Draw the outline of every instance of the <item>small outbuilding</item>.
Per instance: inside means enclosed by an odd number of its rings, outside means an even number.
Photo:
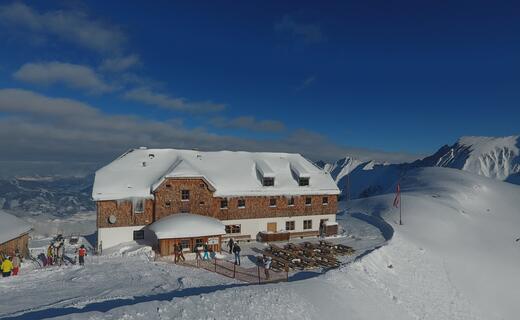
[[[193,252],[195,248],[202,248],[206,243],[211,251],[217,252],[221,250],[221,237],[226,234],[225,227],[219,220],[211,217],[188,213],[178,213],[163,218],[150,225],[148,229],[155,233],[158,243],[158,251],[161,256],[173,255],[174,251],[174,246],[180,245],[184,251]]]
[[[28,246],[29,234],[32,228],[29,224],[13,215],[0,211],[0,253],[7,255],[13,255],[17,252],[25,257],[29,254]]]

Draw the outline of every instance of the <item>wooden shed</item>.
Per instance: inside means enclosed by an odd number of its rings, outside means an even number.
[[[154,232],[158,242],[158,251],[161,256],[168,256],[174,254],[174,246],[180,244],[184,251],[193,252],[195,247],[202,248],[206,243],[211,250],[217,252],[221,250],[221,237],[226,234],[225,229],[225,225],[218,220],[210,217],[187,213],[178,213],[163,218],[155,222],[149,226],[149,230]]]
[[[13,255],[17,252],[24,256],[28,256],[29,252],[28,247],[29,234],[31,227],[29,224],[13,215],[0,211],[0,253],[7,255]]]

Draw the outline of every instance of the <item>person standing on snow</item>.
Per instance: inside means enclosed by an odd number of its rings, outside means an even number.
[[[184,263],[185,259],[185,258],[183,254],[183,249],[181,245],[179,243],[178,248],[178,257],[180,262],[181,258]]]
[[[49,246],[47,250],[47,265],[49,265],[49,266],[53,264],[53,248],[52,244],[50,245]]]
[[[9,277],[13,268],[12,259],[11,257],[6,257],[3,261],[0,267],[2,274],[3,277]]]
[[[84,261],[86,254],[87,256],[87,251],[84,245],[81,245],[80,249],[78,251],[79,264],[82,266],[84,265]]]
[[[209,253],[208,244],[206,244],[208,243],[204,244],[204,253],[202,261],[203,260],[210,260]]]
[[[264,264],[264,270],[267,281],[268,279],[269,281],[270,277],[269,271],[271,267],[272,259],[271,257],[265,257],[265,254],[264,256],[263,262]]]
[[[14,276],[18,275],[19,269],[21,265],[21,258],[20,260],[19,254],[15,254],[15,255],[12,260],[13,267],[12,274]]]
[[[237,242],[235,243],[233,247],[233,251],[235,259],[235,265],[240,265],[240,255],[241,249]]]
[[[227,244],[227,245],[229,249],[229,254],[231,254],[234,247],[234,240],[231,238],[230,238]]]

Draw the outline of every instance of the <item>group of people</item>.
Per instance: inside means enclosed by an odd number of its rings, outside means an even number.
[[[200,246],[195,246],[193,250],[194,251],[196,255],[196,259],[205,260],[210,260],[210,254],[212,250],[209,247],[207,243],[205,243],[202,247]],[[174,262],[177,263],[180,261],[184,262],[186,260],[184,256],[183,249],[183,248],[181,244],[176,244],[178,245],[174,245]]]
[[[47,248],[47,253],[41,253],[38,257],[42,262],[44,267],[47,266],[57,265],[61,266],[65,261],[66,258],[70,263],[74,264],[79,262],[79,265],[84,265],[85,257],[87,254],[87,250],[83,244],[75,250],[76,256],[74,262],[69,258],[65,256],[65,247],[64,240],[59,238],[53,240]]]
[[[14,276],[18,275],[20,266],[21,266],[22,260],[18,252],[17,252],[12,256],[0,256],[1,263],[0,268],[2,272],[2,277],[5,277]]]

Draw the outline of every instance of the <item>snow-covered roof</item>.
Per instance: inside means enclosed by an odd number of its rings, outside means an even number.
[[[232,151],[226,151],[204,152],[193,150],[161,149],[145,149],[141,148],[131,150],[96,172],[92,196],[94,200],[107,200],[124,199],[137,197],[144,198],[153,198],[153,190],[162,183],[165,178],[188,178],[193,177],[205,179],[215,190],[214,195],[221,197],[247,196],[294,195],[327,194],[339,194],[339,190],[330,175],[307,160],[299,154]],[[300,176],[310,178],[310,186],[300,187],[294,173],[295,169]],[[262,186],[261,177],[274,177],[274,186]]]
[[[300,162],[291,162],[290,165],[291,170],[292,170],[297,177],[302,178],[310,178],[310,175],[306,168],[303,166],[302,166]]]
[[[187,213],[180,213],[167,216],[155,222],[148,227],[150,230],[154,232],[158,239],[182,238],[191,237],[213,236],[226,234],[225,229],[225,225],[218,220],[211,217]]]
[[[13,215],[0,211],[0,244],[9,241],[18,237],[28,232],[32,229],[30,225],[24,221],[18,218]]]

